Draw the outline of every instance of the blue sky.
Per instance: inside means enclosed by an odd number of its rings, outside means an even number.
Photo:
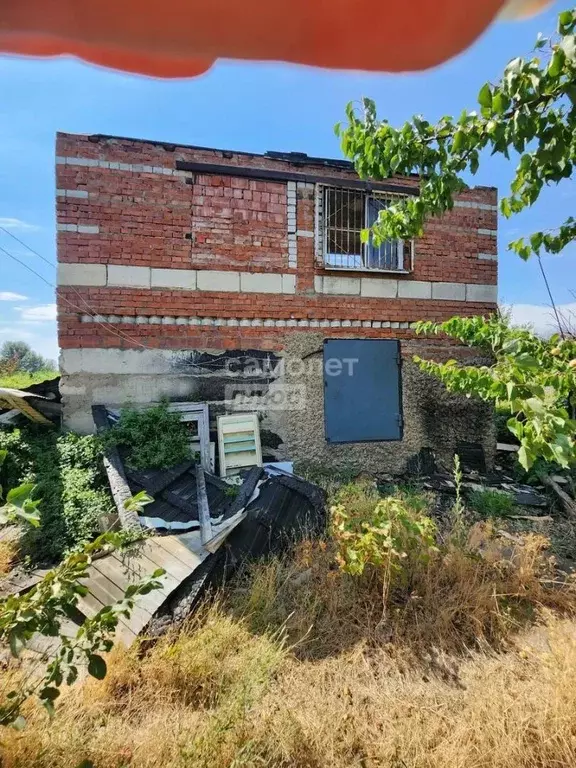
[[[552,33],[560,3],[547,13],[527,22],[495,25],[467,53],[435,70],[418,75],[391,75],[325,71],[293,66],[221,62],[203,77],[189,80],[162,81],[111,72],[68,59],[38,61],[0,56],[0,223],[55,265],[54,182],[54,135],[57,130],[85,133],[104,133],[258,152],[269,150],[299,151],[322,156],[341,156],[333,125],[343,118],[345,104],[366,94],[376,100],[381,114],[397,125],[419,112],[431,120],[475,106],[475,96],[484,81],[497,78],[509,58],[530,52],[537,32]],[[516,306],[517,317],[545,325],[548,321],[547,297],[536,263],[524,264],[505,250],[507,241],[535,229],[554,226],[575,210],[576,182],[567,182],[559,189],[550,190],[530,211],[511,221],[500,220],[500,299]],[[49,357],[56,358],[54,290],[0,252],[0,343],[7,338],[21,338]],[[556,302],[576,307],[574,270],[576,246],[545,262]],[[505,193],[512,168],[502,159],[487,158],[475,180],[479,184],[495,185]],[[0,245],[54,283],[56,270],[0,231]],[[391,31],[382,30],[382,45]]]

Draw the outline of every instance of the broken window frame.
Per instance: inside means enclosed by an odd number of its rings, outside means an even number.
[[[370,238],[369,243],[362,243],[360,239],[360,230],[369,228],[376,219],[375,210],[407,196],[399,193],[360,190],[344,186],[324,185],[317,185],[316,204],[316,235],[317,255],[322,266],[326,269],[341,271],[363,271],[385,273],[410,273],[413,267],[414,240],[388,240],[376,247]],[[328,227],[328,218],[330,214],[330,195],[340,195],[341,199],[346,198],[349,210],[354,201],[362,201],[362,227],[351,221],[352,216],[348,215],[348,221],[342,220],[340,226]],[[340,254],[329,248],[330,229],[341,233],[342,240],[347,239],[347,249]],[[359,252],[352,252],[355,240]]]

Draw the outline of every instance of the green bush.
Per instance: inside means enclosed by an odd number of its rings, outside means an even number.
[[[192,458],[192,454],[188,429],[178,413],[171,412],[167,403],[162,403],[156,406],[140,410],[128,407],[121,410],[119,422],[104,435],[104,444],[117,446],[125,450],[127,464],[134,469],[160,469],[169,468]]]
[[[513,513],[515,507],[513,498],[505,492],[490,489],[473,491],[469,496],[468,501],[469,507],[475,511],[482,517],[486,518],[507,516]]]
[[[98,532],[98,520],[101,515],[112,511],[114,507],[103,468],[101,443],[96,436],[82,436],[72,433],[62,434],[44,427],[31,426],[22,429],[0,430],[0,448],[8,449],[9,454],[2,468],[0,480],[5,487],[13,487],[23,482],[35,482],[34,498],[42,499],[39,528],[26,529],[21,540],[21,553],[36,563],[58,561],[71,548],[94,537]]]
[[[380,574],[385,592],[392,586],[406,586],[414,569],[421,563],[425,563],[436,549],[436,526],[433,520],[422,512],[422,507],[420,503],[413,507],[407,498],[399,494],[380,498],[377,490],[372,484],[349,484],[341,489],[331,510],[332,520],[332,533],[338,549],[337,560],[342,570],[352,575],[362,575],[368,566]]]

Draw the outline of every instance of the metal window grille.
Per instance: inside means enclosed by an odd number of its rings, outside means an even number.
[[[405,271],[411,264],[406,264],[404,240],[388,240],[377,246],[370,237],[369,243],[362,243],[361,236],[362,229],[368,229],[377,219],[380,210],[388,206],[394,200],[394,196],[377,193],[368,194],[361,190],[331,187],[325,187],[322,199],[323,239],[322,246],[324,266],[335,269],[393,271]]]

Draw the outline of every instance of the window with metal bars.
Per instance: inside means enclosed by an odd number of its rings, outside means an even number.
[[[361,230],[370,228],[376,221],[381,210],[393,202],[394,196],[383,193],[367,193],[362,190],[332,187],[322,187],[320,195],[320,209],[319,224],[321,228],[320,249],[325,267],[336,269],[393,271],[408,271],[411,267],[411,244],[400,240],[388,240],[376,246],[371,237],[367,243],[361,242]]]

